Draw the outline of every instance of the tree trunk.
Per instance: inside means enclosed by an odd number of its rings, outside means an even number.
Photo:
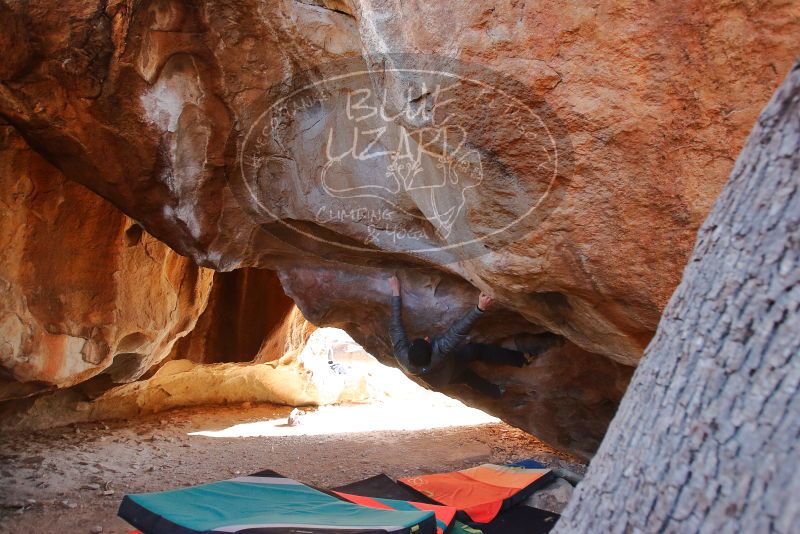
[[[800,119],[800,64],[796,64],[760,117],[714,209],[702,227],[690,261],[601,446],[575,496],[555,529],[559,533],[614,533],[699,532],[730,533],[797,532],[800,527],[800,460],[797,449],[800,436]]]

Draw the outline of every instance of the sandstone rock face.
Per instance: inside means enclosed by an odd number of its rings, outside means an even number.
[[[318,328],[308,320],[296,306],[292,306],[280,324],[271,330],[264,339],[253,362],[258,363],[264,363],[273,361],[279,358],[297,356],[304,350],[310,337]]]
[[[178,408],[197,406],[241,404],[245,410],[255,403],[283,404],[290,406],[322,406],[334,404],[365,404],[366,411],[379,412],[389,403],[392,411],[403,410],[404,425],[423,429],[433,421],[446,424],[472,424],[491,421],[490,417],[471,409],[449,414],[457,420],[432,417],[420,418],[414,414],[435,405],[440,408],[444,405],[457,406],[457,402],[450,399],[443,402],[443,395],[423,389],[404,378],[399,370],[383,366],[339,329],[307,330],[298,313],[292,311],[283,323],[294,326],[285,330],[302,339],[304,345],[268,362],[244,363],[198,363],[185,359],[166,361],[148,378],[108,389],[95,398],[87,400],[83,387],[65,389],[19,402],[0,404],[0,432],[19,430],[35,430],[74,423],[115,419],[128,419]],[[296,421],[302,426],[306,418],[326,418],[325,411],[300,416]],[[337,418],[328,418],[325,425],[335,433],[341,430]],[[391,429],[400,429],[394,413],[385,420]],[[363,430],[374,430],[366,423]],[[329,365],[331,359],[339,365]]]
[[[312,330],[302,327],[306,322],[283,291],[274,272],[254,268],[219,274],[193,264],[147,234],[142,227],[92,192],[66,179],[23,141],[12,127],[5,125],[0,140],[0,176],[4,208],[0,222],[0,237],[4,252],[0,274],[2,282],[2,368],[5,374],[0,384],[0,400],[24,396],[56,387],[69,387],[102,373],[111,377],[100,386],[133,381],[166,359],[187,359],[200,363],[278,360],[290,346],[301,346]],[[291,343],[287,340],[299,327],[305,333]]]
[[[476,338],[494,342],[547,329],[570,339],[560,364],[574,370],[569,354],[580,349],[585,373],[614,364],[635,366],[681,273],[698,228],[725,179],[753,121],[799,50],[800,4],[776,0],[753,6],[744,2],[603,2],[590,6],[555,0],[535,2],[435,2],[405,7],[383,0],[315,0],[235,3],[152,0],[135,5],[116,1],[96,5],[67,0],[54,9],[49,1],[7,2],[3,14],[19,29],[1,43],[17,51],[0,84],[0,114],[67,177],[109,199],[153,235],[200,264],[220,270],[253,267],[277,269],[289,294],[313,322],[343,326],[378,355],[386,356],[387,274],[402,270],[410,328],[419,333],[444,326],[474,301],[478,288],[495,294],[499,308],[476,331]],[[330,80],[341,60],[356,61],[374,99],[380,96],[381,114],[370,114],[374,101],[352,99],[359,88],[341,81],[287,101],[281,84]],[[527,428],[537,434],[558,434],[564,423],[557,414],[545,421],[528,418]],[[613,401],[620,393],[579,380],[586,394]],[[507,415],[515,409],[510,401],[495,408]],[[459,83],[440,93],[453,72]],[[431,53],[455,61],[431,61]]]
[[[537,491],[525,501],[526,505],[560,514],[561,514],[571,498],[574,491],[573,485],[561,478],[556,478],[555,480],[540,490]]]
[[[0,127],[0,197],[3,207],[0,217],[0,296],[0,368],[4,372],[0,385],[0,399],[25,396],[48,388],[72,386],[104,371],[117,384],[135,380],[155,364],[167,357],[176,339],[190,331],[205,305],[214,273],[176,254],[107,202],[76,183],[67,180],[19,137],[10,126]]]
[[[4,52],[4,61],[0,68],[0,80],[12,79],[23,70],[30,59],[31,49],[23,17],[4,4],[0,4],[0,26],[3,30],[0,40],[0,47]]]
[[[487,7],[479,2],[431,3],[404,12],[385,1],[236,3],[153,0],[131,9],[125,3],[111,2],[102,9],[74,0],[52,9],[48,2],[9,3],[11,15],[24,20],[27,31],[10,43],[35,50],[36,63],[7,76],[0,102],[0,112],[71,179],[82,182],[129,213],[157,237],[201,263],[224,270],[244,265],[282,267],[307,254],[262,228],[260,219],[233,197],[226,179],[239,174],[238,150],[255,118],[253,104],[275,85],[317,65],[347,57],[411,51],[457,57],[514,77],[546,103],[558,121],[549,130],[567,136],[570,164],[559,171],[559,203],[525,235],[502,248],[447,266],[422,258],[429,267],[495,293],[504,306],[592,351],[634,365],[651,335],[660,312],[677,281],[696,230],[719,189],[751,123],[797,51],[797,3],[773,1],[756,9],[739,2],[721,8],[703,3],[633,3],[623,8],[612,2],[590,7],[571,6],[558,1]],[[298,168],[297,172],[271,168],[264,179],[278,177],[288,181],[262,185],[283,206],[279,217],[307,222],[312,234],[336,233],[339,238],[359,238],[368,233],[367,225],[355,221],[321,224],[308,217],[331,201],[304,168],[306,157],[316,155],[326,132],[313,130],[304,138],[307,148],[294,146],[281,165]],[[488,186],[506,188],[542,178],[530,167],[539,162],[510,140],[475,133],[466,141],[490,153],[483,164],[505,166],[505,175],[486,174]],[[407,265],[421,258],[383,247],[394,255],[330,254],[325,265],[330,270],[348,270],[347,264]],[[501,217],[508,200],[495,189],[496,197],[467,198],[466,218],[480,221]],[[376,88],[390,90],[389,108],[402,108],[400,89],[413,87],[409,76],[385,71]],[[340,175],[369,182],[376,168],[341,161]],[[486,124],[510,131],[484,114],[468,125],[479,131]],[[419,230],[424,223],[401,219],[403,230]],[[396,200],[405,206],[422,202],[410,194]]]
[[[269,363],[257,365],[230,363],[200,364],[187,360],[174,360],[166,362],[149,378],[113,388],[87,403],[76,390],[65,390],[37,398],[22,410],[18,410],[0,420],[0,428],[6,430],[35,429],[62,424],[110,419],[128,419],[178,408],[251,402],[306,406],[367,401],[370,393],[364,375],[334,384],[325,378],[336,378],[325,362],[326,376],[293,356]]]
[[[530,366],[522,369],[494,367],[478,363],[473,365],[478,374],[505,388],[505,395],[499,400],[489,399],[462,387],[452,387],[447,393],[461,398],[469,404],[499,417],[520,428],[536,429],[537,437],[559,448],[585,458],[590,458],[599,445],[632,376],[632,368],[587,352],[568,342],[564,347],[551,349],[535,359]]]
[[[294,303],[284,292],[274,271],[247,268],[229,272],[214,273],[214,280],[206,308],[200,316],[193,330],[186,336],[177,341],[172,355],[173,359],[186,359],[199,363],[250,362],[260,355],[262,346],[267,345],[273,348],[265,361],[269,361],[280,358],[286,351],[286,335],[284,323],[294,308]]]

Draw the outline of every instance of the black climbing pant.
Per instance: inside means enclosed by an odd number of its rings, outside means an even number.
[[[508,349],[500,346],[478,343],[468,343],[460,348],[448,358],[442,366],[424,377],[425,381],[434,387],[439,388],[461,383],[466,384],[477,392],[492,398],[500,398],[504,393],[504,388],[482,377],[468,368],[472,362],[479,361],[491,365],[523,367],[530,362],[525,353],[532,355],[538,355],[557,345],[561,345],[565,342],[562,337],[551,333],[543,334],[527,335],[516,341],[517,346],[525,351]]]
[[[555,346],[559,346],[563,345],[565,341],[563,337],[552,333],[543,333],[539,334],[523,334],[515,337],[514,342],[518,350],[533,355],[538,355],[546,351]]]
[[[488,397],[497,399],[502,397],[505,392],[505,388],[502,386],[482,377],[470,369],[466,369],[461,375],[459,381],[465,384],[477,392]]]
[[[523,353],[519,351],[513,350],[498,346],[478,343],[469,343],[460,348],[456,353],[455,357],[464,364],[468,364],[474,361],[479,361],[494,365],[503,365],[519,367],[526,365],[527,361]]]
[[[471,362],[480,361],[492,365],[522,367],[527,364],[526,356],[521,352],[494,345],[471,343],[460,348],[454,355],[455,370],[451,383],[464,383],[477,392],[492,398],[501,398],[504,392],[504,388],[482,377],[467,367]]]

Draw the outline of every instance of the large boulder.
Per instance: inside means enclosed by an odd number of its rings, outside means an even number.
[[[148,0],[134,6],[116,0],[101,4],[10,0],[3,16],[22,29],[3,42],[26,47],[0,87],[0,114],[66,176],[103,196],[176,251],[218,271],[250,267],[277,269],[289,294],[313,322],[343,326],[378,355],[388,357],[386,275],[402,271],[410,329],[421,334],[443,327],[474,302],[478,289],[495,294],[499,309],[475,329],[476,339],[495,342],[549,330],[569,340],[557,362],[574,370],[569,355],[581,350],[581,372],[620,377],[615,365],[636,366],[677,283],[699,226],[720,189],[751,124],[799,50],[800,6],[795,2],[709,4],[705,2],[603,2],[591,6],[557,0],[530,3],[428,2],[406,10],[387,0],[217,1]],[[575,379],[596,406],[613,406],[625,384],[593,386],[591,380]],[[558,436],[566,417],[552,411],[551,418],[522,417],[533,432]],[[567,417],[596,418],[602,428],[612,408],[598,411],[569,410]],[[503,415],[514,412],[515,400],[494,407]],[[586,451],[597,438],[594,434],[575,449]],[[535,377],[515,379],[533,390]]]
[[[175,340],[191,331],[208,298],[214,273],[173,252],[105,200],[80,185],[66,179],[27,144],[9,125],[0,127],[0,243],[0,356],[0,400],[28,395],[44,390],[75,385],[101,373],[109,374],[111,382],[122,383],[135,380],[170,354]]]

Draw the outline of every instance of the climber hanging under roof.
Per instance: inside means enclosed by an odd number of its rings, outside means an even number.
[[[496,398],[503,396],[504,388],[478,375],[468,367],[472,361],[481,361],[489,364],[522,367],[529,364],[535,356],[544,352],[553,346],[563,344],[563,337],[548,333],[528,337],[525,352],[487,344],[467,343],[467,336],[474,323],[493,303],[492,297],[484,293],[480,293],[477,305],[452,325],[442,334],[409,340],[402,322],[402,302],[399,279],[394,275],[390,280],[392,295],[389,331],[396,360],[407,373],[421,378],[432,387],[443,387],[451,384],[465,383],[482,394]]]

